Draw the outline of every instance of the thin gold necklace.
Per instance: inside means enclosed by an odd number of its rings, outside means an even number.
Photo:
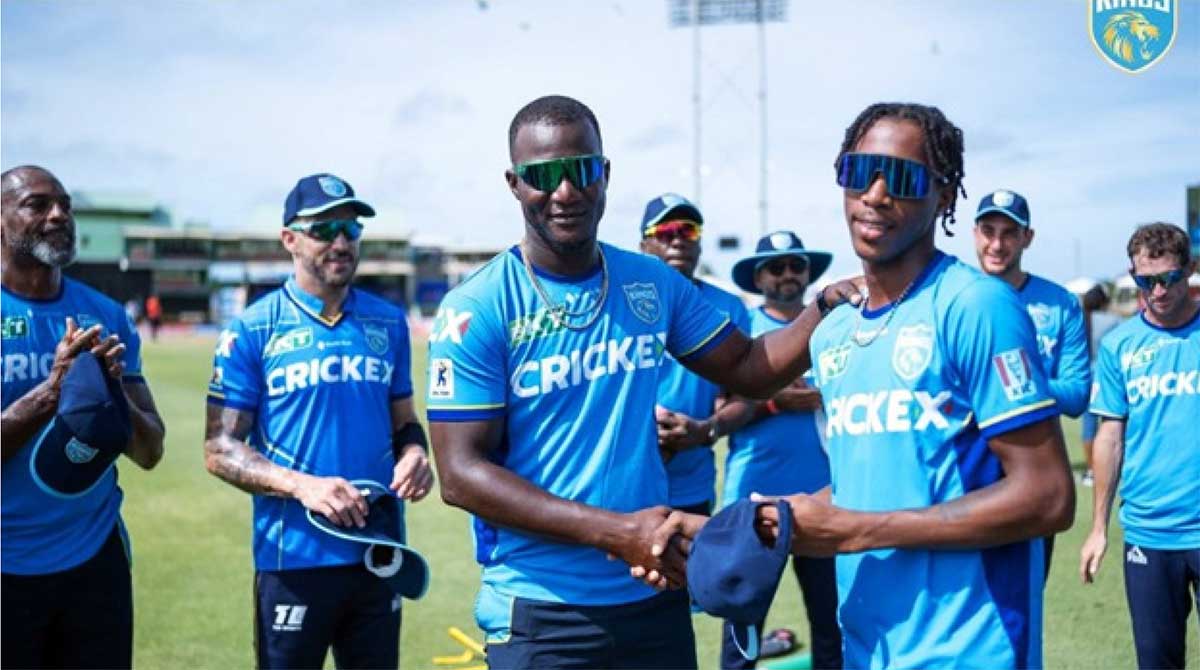
[[[888,326],[903,302],[915,284],[917,280],[921,278],[922,272],[907,285],[895,302],[893,302],[883,324],[876,330],[868,333],[870,339],[863,339],[867,337],[860,332],[864,320],[863,313],[867,308],[869,300],[864,300],[860,308],[855,330],[851,335],[851,341],[859,347],[865,347],[871,344],[887,330]]]
[[[548,313],[556,326],[579,331],[585,330],[595,323],[600,315],[607,296],[609,285],[609,275],[607,270],[606,259],[601,246],[597,244],[602,276],[600,292],[593,306],[576,312],[569,311],[565,304],[559,305],[553,302],[538,279],[530,260],[528,251],[523,240],[520,245],[521,254],[526,273],[541,301],[546,304]],[[568,322],[572,319],[587,316],[587,320],[581,324],[575,325]]]

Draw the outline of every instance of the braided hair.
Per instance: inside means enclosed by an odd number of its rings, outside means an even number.
[[[866,108],[847,129],[835,166],[836,171],[843,155],[851,151],[876,121],[882,118],[890,118],[915,122],[920,126],[923,132],[926,161],[940,177],[939,183],[952,185],[952,196],[946,208],[940,212],[943,231],[949,236],[954,236],[949,227],[955,223],[955,209],[959,192],[965,199],[967,195],[962,181],[965,174],[963,164],[963,132],[946,118],[937,107],[913,103],[875,103]]]

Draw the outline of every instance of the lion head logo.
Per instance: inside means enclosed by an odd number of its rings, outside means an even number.
[[[1149,21],[1142,13],[1135,11],[1123,11],[1113,15],[1107,20],[1103,32],[1103,41],[1110,55],[1128,64],[1143,63],[1150,61],[1155,55],[1153,48],[1160,37],[1159,28]]]

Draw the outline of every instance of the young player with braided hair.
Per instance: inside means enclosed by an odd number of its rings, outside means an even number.
[[[1042,536],[1069,528],[1074,512],[1073,485],[1057,420],[1058,411],[1039,364],[1034,327],[1013,290],[937,249],[934,240],[937,220],[948,234],[964,173],[962,133],[937,108],[915,104],[882,103],[868,107],[849,128],[835,164],[853,248],[862,261],[868,295],[861,307],[835,307],[813,332],[810,347],[827,417],[826,434],[832,485],[812,495],[792,494],[792,553],[808,556],[835,555],[845,667],[1041,667]],[[778,519],[775,506],[763,505],[759,510],[761,535],[773,534]]]

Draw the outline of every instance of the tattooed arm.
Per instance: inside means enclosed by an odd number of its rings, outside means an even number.
[[[208,403],[205,442],[205,466],[210,473],[230,484],[251,494],[293,498],[312,511],[324,515],[337,525],[363,527],[368,509],[362,496],[355,487],[341,477],[315,477],[273,463],[245,442],[254,424],[255,416],[253,412]]]
[[[999,545],[1058,532],[1069,528],[1074,517],[1075,498],[1073,484],[1057,419],[1047,419],[989,439],[988,446],[1001,462],[1004,477],[993,483],[947,502],[923,508],[874,513],[853,511],[833,506],[822,494],[788,496],[793,515],[792,546],[793,554],[823,556],[882,548],[973,548]],[[763,506],[760,510],[760,533],[774,533],[775,509]]]

